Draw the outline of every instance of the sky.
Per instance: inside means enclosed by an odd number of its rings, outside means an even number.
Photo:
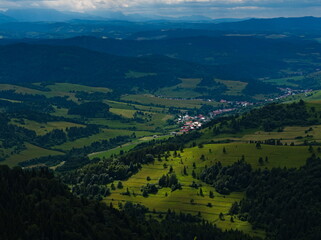
[[[224,18],[267,17],[288,17],[311,16],[316,16],[321,17],[321,0],[4,0],[0,0],[0,9],[4,10],[7,9],[18,8],[22,9],[29,8],[51,8],[62,11],[86,12],[91,13],[105,11],[121,11],[126,14],[131,14],[135,13],[148,15],[148,14],[168,16],[174,16],[201,15],[213,18]]]

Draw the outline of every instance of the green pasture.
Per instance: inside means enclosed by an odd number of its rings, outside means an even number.
[[[318,104],[321,109],[320,104],[321,106],[320,102],[321,104],[321,91],[319,90],[312,92],[311,95],[304,97],[306,96],[303,96],[303,100],[307,101],[311,101],[317,103],[318,103]]]
[[[298,87],[298,86],[295,82],[295,81],[299,81],[305,78],[303,77],[305,76],[295,76],[291,77],[282,78],[274,79],[265,79],[262,81],[276,85],[283,86],[294,87]]]
[[[110,111],[111,112],[117,115],[119,115],[126,118],[133,118],[134,113],[135,115],[136,110],[125,109],[115,108],[111,108]]]
[[[0,84],[0,88],[2,91],[9,90],[13,90],[18,93],[29,94],[34,94],[43,95],[44,93],[44,92],[34,89],[20,86],[9,84]]]
[[[21,162],[22,162],[35,158],[52,155],[52,156],[56,155],[60,155],[63,153],[56,151],[54,151],[46,149],[27,143],[25,143],[25,145],[27,149],[22,151],[18,154],[14,154],[10,156],[4,161],[0,162],[0,164],[8,165],[10,167],[16,166]]]
[[[43,123],[41,123],[34,121],[26,119],[24,119],[24,124],[18,123],[20,122],[15,119],[13,119],[12,118],[11,123],[25,128],[31,130],[35,131],[37,135],[43,135],[55,129],[59,129],[64,130],[67,128],[74,127],[86,127],[83,125],[74,123],[63,121],[58,121]]]
[[[247,83],[239,81],[237,81],[225,80],[215,79],[215,81],[219,82],[225,85],[228,89],[226,92],[227,95],[241,95],[243,90],[244,90],[247,85]]]
[[[160,95],[168,97],[181,98],[190,98],[202,96],[202,94],[194,90],[201,81],[201,79],[197,79],[189,78],[190,79],[183,78],[185,79],[180,79],[181,81],[181,83],[177,85],[170,87],[163,88],[157,91],[157,95]]]
[[[243,136],[240,140],[249,141],[262,141],[270,139],[281,139],[281,142],[289,144],[293,142],[296,143],[302,143],[306,139],[311,140],[309,141],[314,140],[318,142],[321,142],[321,125],[314,125],[306,127],[298,126],[285,127],[282,132],[270,132],[258,131],[253,134],[248,134]]]
[[[182,159],[190,159],[193,161],[199,160],[203,154],[206,160],[202,162],[201,166],[208,166],[212,165],[216,162],[221,162],[223,166],[228,166],[239,160],[244,154],[245,161],[251,164],[255,168],[269,168],[278,167],[297,168],[304,165],[307,159],[311,154],[308,149],[308,146],[291,146],[261,145],[261,149],[256,148],[256,144],[238,143],[229,143],[225,144],[206,144],[203,148],[195,147],[186,149],[181,155]],[[264,160],[268,156],[268,162],[266,162],[261,166],[258,161],[261,156]],[[225,147],[226,153],[222,152]],[[315,151],[316,155],[320,154]]]
[[[104,103],[108,104],[111,108],[123,109],[134,110],[144,111],[153,112],[166,112],[167,110],[167,108],[151,106],[148,106],[136,104],[131,103],[121,102],[109,100],[104,100]]]
[[[132,135],[134,132],[136,135],[136,137],[139,137],[151,135],[151,133],[146,131],[133,131],[117,129],[101,129],[103,130],[99,133],[88,137],[82,138],[80,138],[74,141],[70,141],[63,144],[52,147],[54,149],[66,150],[70,150],[73,148],[79,148],[90,145],[92,143],[97,141],[108,140],[115,137],[120,136]]]
[[[68,92],[81,91],[93,93],[94,92],[99,92],[106,93],[111,92],[111,90],[107,88],[101,87],[94,87],[76,84],[66,83],[56,83],[53,85],[48,85],[47,88],[48,88],[54,93],[60,92],[64,92],[66,93]]]
[[[122,100],[127,101],[132,101],[141,104],[147,104],[145,105],[151,104],[164,106],[169,107],[173,107],[187,109],[199,108],[204,104],[212,105],[217,107],[219,103],[213,102],[204,101],[196,99],[191,100],[173,99],[162,98],[156,97],[152,95],[147,94],[141,95],[137,94],[139,95],[126,95],[122,97]]]
[[[185,149],[183,152],[179,152],[180,157],[173,158],[173,151],[167,161],[163,158],[161,162],[157,160],[152,164],[144,165],[140,171],[126,181],[123,181],[124,188],[114,190],[111,195],[104,200],[107,204],[111,202],[116,206],[121,202],[131,201],[137,203],[143,204],[151,210],[155,209],[157,213],[165,213],[169,208],[178,212],[190,213],[195,215],[199,213],[206,219],[216,224],[223,229],[238,229],[253,235],[264,236],[263,232],[257,230],[253,230],[251,226],[248,222],[243,222],[237,219],[231,223],[228,212],[232,204],[236,201],[240,201],[245,194],[236,192],[229,195],[222,195],[216,192],[214,188],[192,177],[193,163],[196,165],[195,171],[197,175],[204,169],[205,165],[210,166],[219,160],[225,165],[229,165],[240,159],[242,155],[245,155],[245,160],[251,163],[254,168],[265,167],[269,168],[279,166],[298,167],[304,164],[305,160],[309,155],[307,147],[293,147],[275,146],[262,145],[262,149],[258,150],[254,144],[231,144],[210,144],[204,145],[202,149],[197,147]],[[176,190],[173,192],[168,188],[160,189],[157,194],[151,194],[147,197],[143,197],[140,188],[148,183],[157,183],[160,177],[169,171],[171,165],[181,184],[183,185],[182,190]],[[261,156],[269,156],[269,162],[263,166],[259,166],[258,159]],[[199,193],[200,190],[189,186],[193,181],[202,185],[203,197]],[[215,196],[213,199],[209,197],[209,191],[213,191]],[[130,196],[121,194],[128,189],[131,194]],[[219,213],[224,213],[224,220],[219,219]],[[183,174],[184,165],[187,169],[187,175]],[[227,153],[223,154],[223,147],[226,148]],[[205,160],[201,160],[202,153],[205,157]],[[212,207],[207,207],[208,203],[212,203]],[[168,165],[164,169],[164,163]],[[147,181],[148,176],[151,180]],[[193,198],[193,203],[190,202]]]
[[[124,202],[129,201],[142,204],[158,213],[165,213],[169,208],[178,212],[190,213],[195,215],[199,213],[206,219],[214,223],[219,227],[225,229],[236,229],[241,230],[255,236],[264,236],[264,232],[257,230],[253,230],[250,224],[234,218],[234,222],[231,222],[228,212],[232,204],[236,201],[240,201],[245,194],[236,192],[229,195],[222,195],[216,192],[214,188],[192,177],[193,165],[194,162],[196,166],[194,170],[197,176],[206,166],[210,166],[219,161],[225,166],[230,165],[239,160],[244,155],[245,161],[251,164],[254,168],[261,168],[286,167],[290,168],[303,166],[306,160],[311,154],[306,146],[280,146],[262,145],[261,149],[257,149],[255,144],[237,143],[230,143],[228,144],[206,144],[202,148],[196,147],[184,149],[183,152],[178,152],[180,157],[173,157],[173,151],[167,162],[163,157],[162,161],[155,160],[153,164],[144,165],[142,169],[136,174],[123,183],[124,188],[114,190],[111,195],[104,199],[105,202],[110,203],[117,207],[119,202]],[[182,190],[176,190],[172,192],[169,188],[160,189],[157,194],[151,194],[147,197],[142,197],[141,187],[149,183],[158,183],[159,178],[163,175],[168,173],[171,165],[180,182],[183,185]],[[200,195],[200,190],[188,186],[194,181],[202,186],[203,196]],[[268,157],[268,161],[261,165],[259,164],[258,159]],[[213,199],[209,197],[209,191],[213,191],[215,196]],[[219,216],[220,212],[224,214],[224,220],[220,220]],[[131,196],[121,194],[127,191],[127,187]],[[187,175],[183,174],[184,165],[187,169]],[[208,203],[212,203],[212,207],[207,207]],[[200,157],[204,154],[205,160]],[[222,152],[225,147],[226,153]],[[167,168],[163,167],[165,162]],[[147,181],[148,176],[151,180]],[[113,183],[117,186],[117,182]],[[193,198],[193,203],[190,202]]]
[[[160,140],[168,139],[170,136],[168,135],[164,135],[166,136],[157,136],[155,139],[154,136],[149,136],[143,137],[133,141],[109,150],[100,152],[92,153],[88,155],[90,159],[97,158],[103,159],[104,158],[108,158],[112,156],[113,155],[119,155],[121,151],[125,153],[131,150],[138,145],[144,142],[147,142],[153,140],[153,139]]]

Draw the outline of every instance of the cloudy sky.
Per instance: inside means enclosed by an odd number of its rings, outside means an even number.
[[[170,16],[197,15],[202,15],[214,18],[233,17],[275,17],[282,16],[286,17],[297,16],[321,16],[321,0],[5,0],[7,1],[0,0],[0,9],[17,8],[52,8],[65,11],[88,12],[107,10],[112,11],[121,11],[127,14],[133,13],[148,14],[154,14]]]

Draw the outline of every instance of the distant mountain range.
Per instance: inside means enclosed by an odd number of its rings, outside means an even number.
[[[63,12],[52,9],[28,8],[30,9],[10,9],[2,13],[0,18],[0,22],[10,22],[14,21],[25,22],[39,22],[43,21],[52,22],[56,22],[69,21],[74,19],[89,20],[109,20],[138,21],[148,21],[161,20],[174,21],[207,22],[213,22],[217,23],[222,22],[226,22],[241,21],[245,19],[228,18],[224,19],[214,19],[204,16],[200,15],[196,15],[176,17],[171,17],[156,15],[127,14],[123,14],[122,12],[118,11],[99,10],[93,11],[87,13],[69,12]]]
[[[283,31],[294,32],[321,31],[321,18],[310,17],[288,18],[255,19],[243,18],[244,19],[234,18],[230,18],[214,19],[200,15],[196,15],[175,17],[171,17],[156,15],[132,14],[125,14],[119,11],[98,10],[85,13],[73,12],[64,12],[52,9],[30,8],[28,9],[10,9],[1,13],[0,16],[0,23],[17,22],[66,22],[74,20],[101,21],[109,21],[114,20],[123,21],[142,22],[151,21],[155,24],[159,24],[164,21],[177,23],[181,22],[190,23],[203,23],[202,26],[194,26],[194,29],[203,29],[219,31],[223,31],[250,32],[254,31],[259,32],[285,32]]]
[[[81,84],[93,86],[101,86],[129,91],[134,87],[143,89],[154,90],[168,86],[172,86],[181,82],[177,78],[200,77],[207,74],[214,74],[213,70],[208,67],[195,64],[162,56],[149,56],[137,58],[110,55],[105,53],[101,53],[71,46],[53,46],[26,44],[14,44],[0,47],[0,83],[23,84],[28,84],[36,82],[52,83],[59,82],[64,82]]]
[[[0,40],[0,45],[5,45],[22,42],[36,44],[56,46],[77,47],[103,53],[126,57],[146,57],[158,55],[165,56],[169,58],[208,66],[212,69],[215,69],[215,76],[227,79],[240,80],[248,81],[248,79],[270,77],[282,77],[281,69],[291,69],[295,72],[301,71],[305,73],[313,72],[316,64],[321,62],[317,53],[321,53],[321,44],[315,41],[309,41],[298,38],[272,39],[254,36],[212,36],[214,37],[200,36],[185,37],[180,37],[146,41],[126,39],[122,40],[112,39],[106,39],[86,36],[67,39],[57,39],[37,40],[33,39],[19,40],[10,40],[4,39]],[[179,35],[183,31],[178,31]]]
[[[149,40],[197,36],[209,36],[209,37],[228,34],[233,35],[250,35],[267,34],[280,35],[270,37],[286,37],[290,36],[311,37],[321,36],[321,18],[310,17],[296,18],[251,19],[211,19],[200,16],[189,16],[176,18],[172,18],[160,16],[130,15],[125,15],[120,12],[105,12],[88,13],[61,12],[49,9],[27,9],[25,10],[9,10],[0,14],[0,34],[1,38],[41,38],[45,39],[60,38],[68,38],[85,35],[89,36],[102,37],[143,40]]]

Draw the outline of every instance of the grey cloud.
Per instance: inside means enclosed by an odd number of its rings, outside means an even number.
[[[108,10],[122,11],[125,13],[138,13],[170,15],[182,15],[199,14],[214,17],[243,17],[247,16],[251,17],[298,16],[310,15],[321,16],[321,0],[206,0],[196,0],[192,1],[184,0],[33,0],[29,1],[23,0],[12,0],[0,1],[0,8],[9,7],[11,6],[24,8],[31,6],[48,7],[66,11],[91,11],[104,8]]]

